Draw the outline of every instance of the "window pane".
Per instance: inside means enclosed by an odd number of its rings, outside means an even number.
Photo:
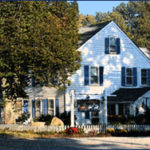
[[[147,78],[146,77],[142,77],[142,84],[147,84]]]
[[[98,74],[98,68],[96,67],[91,67],[91,76],[97,76]]]
[[[132,69],[131,68],[127,68],[126,71],[126,75],[128,76],[132,76]]]
[[[98,76],[92,76],[91,79],[91,84],[97,84],[98,82]]]
[[[141,80],[142,84],[147,84],[147,70],[146,69],[142,69],[141,72]]]
[[[109,38],[109,51],[112,52],[116,52],[116,38]]]
[[[146,69],[142,69],[142,78],[143,76],[146,77],[147,75],[147,70]]]
[[[98,84],[98,68],[96,67],[91,67],[91,84]]]
[[[127,77],[127,81],[126,79],[127,84],[131,85],[132,83],[132,77]]]
[[[112,46],[116,46],[116,38],[110,38],[109,41],[110,44],[108,45]]]

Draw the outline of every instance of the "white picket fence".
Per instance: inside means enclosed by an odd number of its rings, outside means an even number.
[[[70,128],[70,126],[38,126],[24,125],[8,124],[0,124],[0,130],[4,130],[17,131],[25,131],[40,132],[38,133],[45,132],[56,132],[58,133],[67,129],[68,128]],[[80,126],[75,126],[84,130],[84,133],[89,133],[89,132],[93,133],[92,132],[98,133],[107,132],[105,131],[109,128],[120,129],[126,129],[128,131],[134,130],[145,131],[150,131],[150,125],[108,125],[107,128],[105,126],[101,125],[84,125]]]

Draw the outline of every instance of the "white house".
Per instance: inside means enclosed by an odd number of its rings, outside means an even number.
[[[81,67],[75,74],[71,77],[72,85],[68,87],[65,92],[57,90],[53,88],[43,87],[34,87],[32,86],[28,87],[26,91],[28,95],[28,99],[19,99],[22,104],[21,112],[30,112],[30,119],[38,117],[42,114],[50,114],[51,115],[62,114],[65,110],[69,112],[71,108],[74,109],[75,117],[75,123],[80,125],[83,124],[91,124],[95,123],[102,124],[107,121],[107,113],[110,115],[135,115],[138,113],[143,113],[144,111],[143,104],[150,106],[150,55],[149,51],[144,48],[138,48],[117,25],[113,21],[101,24],[95,25],[89,27],[85,27],[80,29],[81,39],[79,43],[79,47],[78,51],[81,51],[82,58]],[[5,109],[5,116],[9,116],[12,112],[11,106],[9,109]],[[12,123],[11,119],[8,117],[6,123]],[[72,99],[71,94],[74,90],[74,99]]]
[[[70,93],[71,89],[75,91],[75,108],[76,124],[81,124],[104,123],[107,114],[118,115],[135,115],[138,113],[143,113],[143,103],[150,107],[150,59],[148,51],[143,48],[139,49],[127,36],[113,21],[102,24],[85,28],[80,29],[81,36],[80,47],[78,50],[81,51],[82,57],[81,68],[71,77],[72,85],[67,88],[66,93],[66,103],[67,109],[69,112],[71,102]]]

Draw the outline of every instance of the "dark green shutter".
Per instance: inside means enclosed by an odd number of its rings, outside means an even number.
[[[99,67],[99,82],[102,87],[103,84],[103,77],[104,67],[100,66],[102,67]]]
[[[117,50],[116,48],[117,54],[120,54],[120,38],[117,38],[116,40]]]
[[[121,72],[121,85],[124,86],[125,86],[125,67],[122,67]]]
[[[105,38],[105,54],[109,54],[109,38]]]
[[[89,66],[84,66],[84,85],[89,85]]]
[[[133,86],[137,86],[137,68],[133,68]]]

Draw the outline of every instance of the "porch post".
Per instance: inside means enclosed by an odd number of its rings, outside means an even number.
[[[115,104],[115,115],[119,115],[118,104]]]
[[[74,100],[75,90],[71,90],[70,92],[71,104],[71,127],[74,127]]]

